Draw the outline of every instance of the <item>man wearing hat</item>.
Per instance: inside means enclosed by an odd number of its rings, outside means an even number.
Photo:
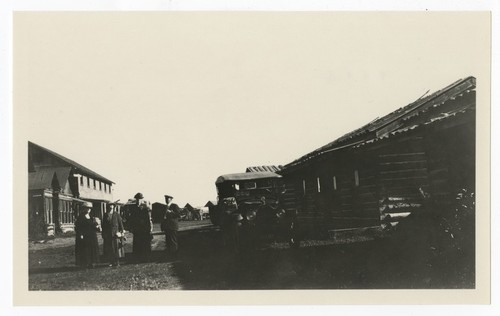
[[[163,220],[162,226],[162,230],[164,230],[166,238],[166,252],[174,257],[177,254],[178,248],[177,232],[179,227],[178,222],[179,217],[180,219],[180,209],[178,205],[174,203],[172,203],[173,197],[169,195],[165,195],[165,200],[167,205],[165,214]]]
[[[124,229],[122,219],[119,213],[115,211],[116,202],[112,202],[107,205],[107,211],[103,218],[102,224],[103,250],[104,256],[111,266],[119,266],[120,250],[123,252],[122,243],[122,238]]]
[[[145,203],[143,203],[144,197],[142,193],[137,193],[134,197],[136,201],[131,207],[130,224],[130,230],[133,235],[133,256],[136,261],[150,261],[151,250],[152,230],[152,223],[149,209]]]

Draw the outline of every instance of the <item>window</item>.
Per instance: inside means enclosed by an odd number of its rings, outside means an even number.
[[[99,190],[102,191],[102,183],[103,182],[99,181]]]
[[[318,176],[317,178],[317,191],[318,193],[321,192],[320,178]]]
[[[65,217],[66,223],[71,223],[70,213],[71,207],[70,208],[70,203],[69,201],[65,201]]]
[[[61,223],[67,223],[66,218],[66,205],[65,201],[62,201],[61,210]]]
[[[53,217],[52,219],[53,212],[52,197],[46,197],[44,198],[45,206],[45,214],[47,221],[47,223],[53,223]]]
[[[359,175],[358,170],[355,170],[354,173],[354,182],[356,187],[360,186],[359,185]]]
[[[60,207],[61,219],[61,223],[69,223],[68,209],[69,209],[68,205],[68,201],[62,200],[61,199]]]
[[[257,181],[257,187],[262,188],[272,188],[273,186],[273,181],[269,179],[265,179]]]
[[[80,185],[83,186],[84,182],[83,176],[80,176]]]
[[[302,182],[303,190],[303,195],[306,195],[306,183],[305,178]]]
[[[87,177],[87,187],[91,188],[90,187],[90,179],[91,178]]]
[[[336,176],[333,176],[333,190],[337,190],[337,183]]]
[[[247,189],[255,189],[257,187],[256,182],[245,182],[244,184],[244,188]]]
[[[96,189],[96,181],[97,180],[93,179],[93,188]]]

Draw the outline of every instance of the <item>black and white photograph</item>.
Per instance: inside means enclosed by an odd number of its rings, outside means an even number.
[[[258,295],[254,302],[294,304],[294,292],[316,304],[408,303],[463,302],[477,304],[489,301],[489,228],[490,38],[491,14],[486,12],[15,12],[13,16],[14,238],[14,281],[20,292],[17,301],[22,305],[41,304],[37,294],[58,305],[56,293],[67,293],[76,305],[103,304],[103,298],[119,294],[126,299],[135,293],[151,293],[142,303],[172,304],[176,294],[205,305],[245,304],[244,292]],[[397,298],[408,290],[422,292],[419,297]],[[81,292],[98,293],[94,298],[80,296]]]

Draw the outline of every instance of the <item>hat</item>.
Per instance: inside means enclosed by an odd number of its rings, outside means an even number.
[[[142,193],[138,192],[134,197],[136,199],[143,199],[144,197]]]
[[[168,200],[171,199],[173,199],[173,197],[169,195],[164,195],[165,199],[165,201],[168,205]]]
[[[85,208],[92,208],[93,206],[94,205],[90,202],[87,201],[85,202],[81,205]]]

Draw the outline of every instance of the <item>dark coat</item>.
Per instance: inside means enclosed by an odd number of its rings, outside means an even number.
[[[93,217],[90,217],[88,220],[84,215],[80,215],[75,222],[75,248],[76,264],[80,266],[85,267],[95,264],[99,262],[99,247],[98,243],[97,234],[98,229]]]
[[[113,212],[111,218],[109,218],[109,214],[105,214],[103,218],[102,225],[102,237],[105,239],[109,238],[116,237],[117,232],[123,232],[124,229],[122,219],[120,215],[120,214],[116,212],[117,211]]]
[[[164,216],[164,220],[162,224],[162,230],[167,231],[178,231],[179,227],[178,220],[180,217],[180,209],[178,205],[173,203],[168,206]]]
[[[151,245],[151,241],[153,237],[151,233],[152,227],[152,222],[149,210],[148,208],[143,206],[133,205],[131,208],[131,214],[129,220],[129,226],[130,230],[133,234],[133,253],[135,257],[135,260],[142,261],[150,261]]]
[[[102,223],[103,250],[104,256],[108,262],[112,263],[117,264],[120,257],[124,257],[123,241],[122,237],[118,237],[117,234],[119,232],[123,233],[124,229],[122,219],[119,213],[113,212],[111,215],[108,213],[104,215]]]
[[[129,220],[130,231],[134,234],[150,234],[152,226],[152,221],[149,212],[148,208],[143,206],[139,207],[138,205],[133,205],[131,208],[131,214]]]

